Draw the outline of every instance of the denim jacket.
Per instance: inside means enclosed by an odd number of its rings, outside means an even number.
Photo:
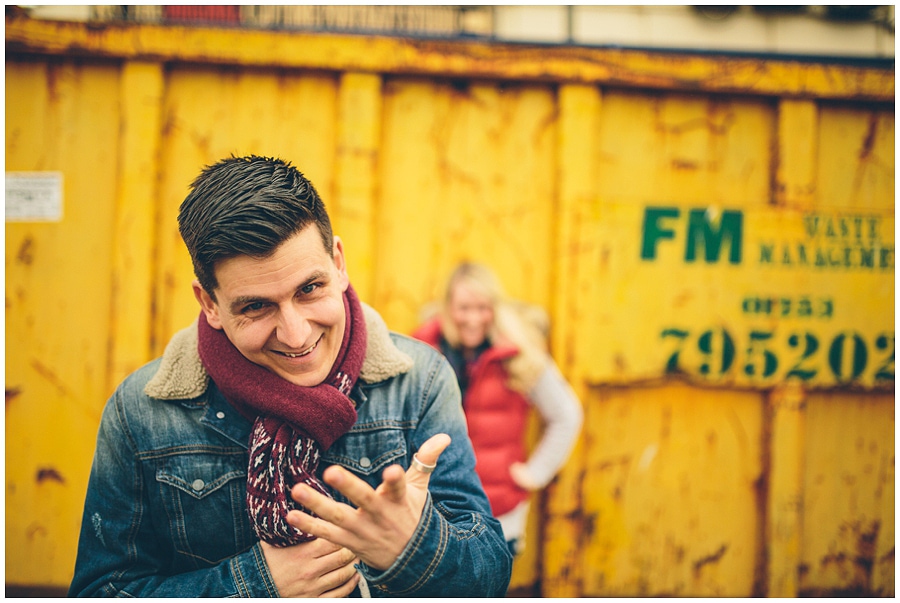
[[[71,596],[275,597],[279,596],[247,514],[245,499],[250,423],[232,408],[205,373],[196,351],[195,324],[175,335],[161,358],[135,371],[118,387],[103,411],[87,492]],[[380,483],[382,470],[394,462],[408,468],[413,454],[432,434],[447,433],[453,440],[441,456],[429,483],[429,493],[418,527],[397,561],[384,572],[359,564],[372,597],[395,596],[503,597],[509,582],[512,562],[499,523],[491,516],[489,504],[475,472],[475,463],[454,375],[444,358],[425,344],[388,331],[379,315],[364,305],[369,336],[366,357],[358,383],[351,394],[358,408],[358,422],[323,455],[320,470],[334,463],[343,466],[374,487]],[[347,502],[337,491],[334,498]]]

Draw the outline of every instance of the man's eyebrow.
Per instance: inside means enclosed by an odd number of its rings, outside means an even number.
[[[306,280],[298,286],[298,290],[316,281],[320,281],[328,279],[330,275],[328,271],[324,270],[316,270],[308,276]]]
[[[262,297],[244,296],[240,296],[231,301],[229,307],[231,314],[238,314],[243,307],[252,303],[263,302],[267,302],[268,300]]]

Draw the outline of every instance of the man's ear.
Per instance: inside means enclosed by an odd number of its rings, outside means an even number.
[[[200,284],[198,280],[193,280],[192,286],[195,297],[200,305],[202,310],[206,316],[207,320],[211,327],[220,330],[222,329],[222,324],[217,303],[211,297]]]
[[[346,261],[344,255],[342,240],[337,236],[333,236],[333,254],[335,265],[338,271],[339,280],[341,287],[341,291],[346,291],[349,285],[349,277],[347,271]]]

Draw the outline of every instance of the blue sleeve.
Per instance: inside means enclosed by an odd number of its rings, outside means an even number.
[[[441,456],[429,483],[429,494],[417,529],[401,555],[389,569],[379,573],[363,565],[361,570],[369,583],[373,597],[388,596],[505,597],[512,571],[512,560],[499,523],[491,514],[489,503],[475,470],[475,457],[468,435],[456,379],[447,361],[435,352],[430,358],[426,384],[422,392],[423,404],[418,424],[412,436],[412,446],[415,450],[436,433],[447,433],[451,438],[451,443]]]

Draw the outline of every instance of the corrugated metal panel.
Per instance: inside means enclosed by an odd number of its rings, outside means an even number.
[[[107,383],[114,281],[112,232],[115,217],[120,71],[114,66],[87,65],[78,61],[6,62],[6,171],[57,171],[63,173],[62,220],[47,222],[6,222],[6,580],[29,584],[62,584],[70,573],[81,518],[75,510],[83,502],[101,404],[109,394]]]
[[[455,262],[472,257],[495,267],[512,295],[549,309],[553,322],[552,352],[585,404],[585,432],[565,470],[534,506],[526,553],[515,565],[513,588],[549,596],[784,596],[825,593],[893,594],[893,240],[894,158],[893,69],[619,51],[429,42],[356,37],[131,26],[101,27],[7,19],[7,171],[62,171],[65,214],[59,222],[7,222],[7,581],[14,584],[64,586],[71,576],[80,512],[100,409],[120,378],[161,351],[169,336],[196,316],[189,259],[177,232],[174,215],[199,168],[233,152],[284,156],[310,176],[331,209],[356,288],[398,331],[409,331]],[[803,218],[814,214],[831,224],[841,245],[854,236],[855,218],[877,217],[877,240],[890,268],[763,266],[760,248],[768,240],[811,246]],[[716,262],[685,259],[691,239],[701,260],[726,211],[741,214],[743,262],[729,262],[731,240],[723,238]],[[803,358],[803,332],[816,337],[820,374],[783,387],[784,371]],[[829,317],[764,314],[766,299],[795,306],[831,299]],[[657,224],[654,257],[640,257],[650,208],[664,208]],[[673,341],[686,345],[676,378],[669,372]],[[770,330],[777,345],[751,333]],[[690,239],[691,223],[708,238]]]
[[[811,395],[806,403],[803,457],[805,465],[802,477],[802,538],[798,583],[799,594],[811,596],[826,595],[831,592],[850,593],[867,592],[883,596],[893,596],[895,580],[894,557],[895,536],[894,451],[895,400],[893,394],[872,396],[830,392]]]

